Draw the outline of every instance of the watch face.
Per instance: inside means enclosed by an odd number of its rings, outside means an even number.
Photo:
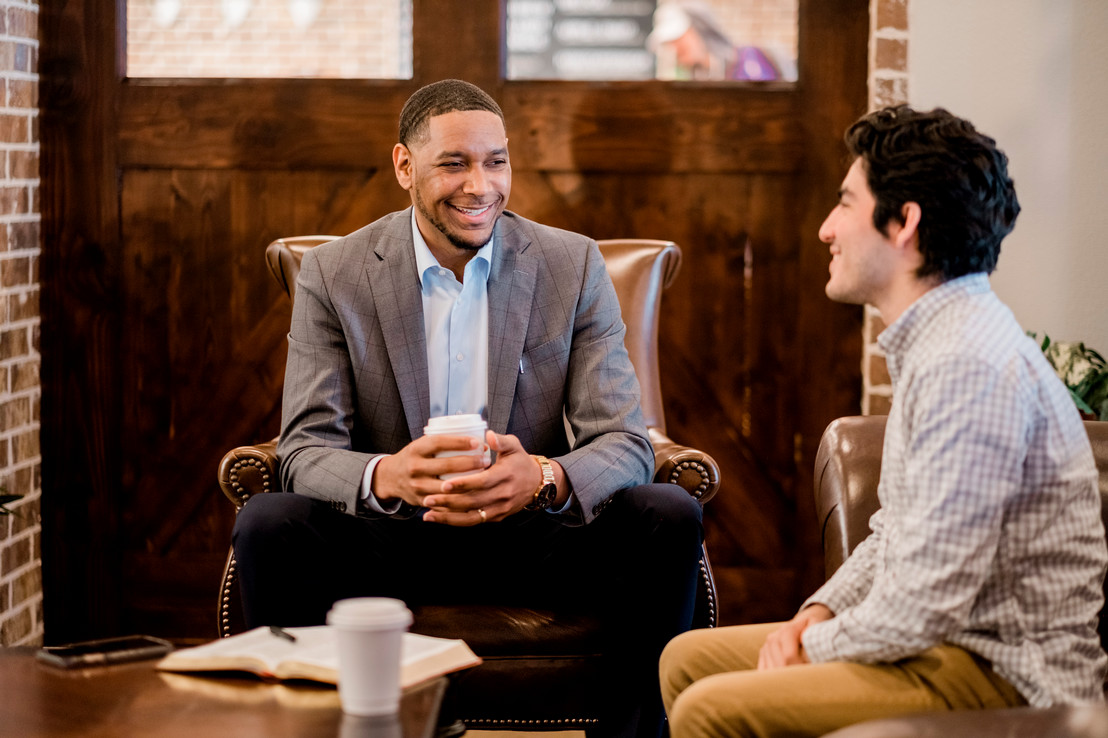
[[[534,497],[525,507],[525,509],[532,510],[546,510],[552,505],[556,497],[557,489],[555,484],[551,483],[545,485],[536,493]]]

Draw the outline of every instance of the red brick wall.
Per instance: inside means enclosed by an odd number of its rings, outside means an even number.
[[[25,496],[9,507],[14,514],[0,517],[0,646],[42,643],[41,528],[40,524],[41,460],[39,444],[40,370],[39,339],[39,268],[40,243],[38,97],[38,1],[0,0],[0,481],[9,493]]]
[[[907,46],[908,42],[908,0],[871,0],[870,68],[869,91],[871,109],[908,102]],[[867,306],[864,324],[863,389],[862,410],[863,414],[887,414],[892,392],[884,355],[875,342],[877,336],[885,327],[876,309]]]

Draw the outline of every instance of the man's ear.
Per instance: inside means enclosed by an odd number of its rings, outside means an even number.
[[[891,219],[894,227],[891,235],[897,246],[902,248],[913,242],[918,242],[918,229],[922,214],[921,206],[912,200],[903,204],[900,212],[901,222],[897,223],[895,219]]]
[[[392,155],[395,174],[400,185],[404,190],[409,190],[412,185],[412,178],[411,171],[413,163],[410,150],[403,144],[397,143],[394,147]]]

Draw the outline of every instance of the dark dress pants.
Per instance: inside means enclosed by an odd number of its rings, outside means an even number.
[[[613,685],[612,701],[621,725],[613,734],[655,736],[660,732],[663,716],[657,679],[658,656],[669,639],[691,627],[703,532],[700,505],[681,488],[669,484],[648,484],[617,492],[604,510],[587,526],[567,526],[548,513],[523,511],[503,521],[462,528],[422,522],[422,518],[365,518],[337,512],[329,504],[296,494],[269,494],[252,497],[237,516],[233,537],[247,625],[320,625],[335,600],[357,596],[389,596],[404,600],[408,605],[481,603],[515,605],[597,613],[611,625],[612,648],[621,655],[620,683]]]

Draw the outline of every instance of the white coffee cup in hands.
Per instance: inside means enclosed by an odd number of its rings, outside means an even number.
[[[480,445],[475,449],[459,451],[446,451],[436,454],[437,459],[464,455],[481,456],[486,467],[491,463],[491,454],[485,438],[488,423],[478,414],[461,414],[463,415],[442,416],[429,419],[428,425],[424,427],[424,435],[440,435],[469,436],[477,439]],[[465,472],[439,475],[441,479],[445,480],[471,473]]]

